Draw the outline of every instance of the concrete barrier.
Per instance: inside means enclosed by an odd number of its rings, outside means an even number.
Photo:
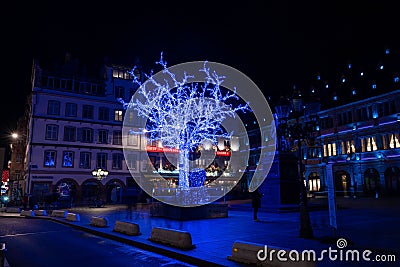
[[[67,211],[61,210],[54,210],[51,212],[51,216],[54,217],[66,218],[66,217],[68,213]]]
[[[66,218],[66,220],[71,221],[80,221],[80,215],[75,213],[67,213]]]
[[[47,214],[46,210],[34,210],[35,217],[36,216],[47,216]]]
[[[232,247],[232,255],[227,257],[228,259],[236,262],[248,264],[253,264],[258,266],[289,267],[297,266],[302,267],[316,267],[317,265],[315,259],[313,259],[312,254],[308,253],[311,251],[305,251],[303,256],[302,251],[292,250],[285,248],[263,245],[265,244],[260,244],[242,241],[235,241]],[[316,258],[319,256],[315,254]]]
[[[33,217],[35,216],[35,214],[33,210],[23,210],[20,212],[20,216]]]
[[[109,223],[108,218],[104,217],[96,216],[92,216],[90,220],[90,225],[98,227],[108,227]]]
[[[142,234],[140,232],[139,225],[135,223],[122,221],[116,221],[114,225],[113,231],[123,233],[132,236],[138,235]]]
[[[159,227],[153,227],[151,234],[151,236],[147,239],[154,242],[160,243],[187,250],[196,247],[192,244],[192,240],[190,232],[178,230]]]
[[[21,212],[21,208],[17,207],[6,207],[5,210],[5,212],[10,213],[19,213]]]

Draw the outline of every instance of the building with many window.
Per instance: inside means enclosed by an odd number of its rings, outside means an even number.
[[[98,196],[107,201],[117,203],[122,201],[123,188],[136,186],[128,169],[139,172],[142,167],[137,160],[131,160],[130,166],[126,165],[123,152],[122,127],[125,112],[118,98],[128,101],[135,91],[132,76],[126,67],[104,65],[103,76],[89,79],[86,75],[80,75],[68,54],[62,67],[55,70],[43,70],[35,60],[32,70],[32,92],[28,102],[28,117],[25,131],[25,125],[19,125],[18,130],[25,133],[23,136],[25,152],[22,156],[17,146],[13,154],[15,163],[24,160],[23,172],[17,175],[18,170],[14,171],[15,180],[24,180],[23,193],[31,194],[37,202],[50,202],[50,198],[64,198],[73,203],[87,203]],[[109,171],[106,179],[100,180],[93,177],[92,170],[101,169]],[[140,140],[141,136],[130,136],[129,145],[138,150],[142,144]],[[130,157],[135,157],[134,152]]]
[[[373,196],[380,195],[395,195],[400,196],[400,106],[400,89],[390,92],[318,112],[320,120],[320,134],[318,138],[318,146],[306,148],[303,159],[306,168],[305,173],[309,191],[316,194],[327,191],[326,172],[325,168],[327,164],[332,164],[333,178],[336,192],[344,196],[365,195]]]

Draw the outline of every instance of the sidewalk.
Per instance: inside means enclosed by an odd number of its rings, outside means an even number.
[[[298,250],[310,250],[321,251],[329,247],[336,248],[336,238],[332,239],[334,231],[329,226],[329,214],[327,210],[311,210],[310,215],[315,239],[307,239],[299,238],[299,212],[272,213],[262,209],[259,213],[260,222],[253,222],[251,203],[229,203],[228,218],[220,218],[186,221],[179,221],[157,217],[151,217],[148,211],[133,211],[131,220],[126,205],[109,205],[103,208],[94,208],[78,207],[67,210],[80,215],[80,222],[70,222],[65,219],[48,216],[35,216],[39,218],[54,220],[91,233],[132,245],[190,263],[199,266],[246,266],[227,259],[232,253],[232,247],[235,241],[242,241]],[[400,198],[394,199],[359,199],[338,199],[337,223],[338,227],[337,238],[346,238],[350,249],[369,249],[376,253],[396,254],[398,265],[389,264],[369,265],[364,266],[400,266],[400,233],[398,229],[400,224]],[[149,241],[153,227],[161,227],[179,230],[188,231],[191,235],[195,248],[188,250],[183,250],[156,243]],[[128,220],[139,225],[141,236],[130,236],[112,231],[116,220],[124,221]],[[360,266],[357,262],[330,261],[326,256],[323,261],[318,262],[318,266]],[[110,227],[100,228],[89,225],[92,216],[102,216],[107,217]],[[312,199],[309,206],[326,204],[327,199]],[[1,216],[18,216],[18,214],[0,212]],[[335,242],[327,243],[328,239]]]

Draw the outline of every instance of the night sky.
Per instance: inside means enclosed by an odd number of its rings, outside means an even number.
[[[1,18],[3,55],[1,122],[1,137],[5,144],[9,132],[15,129],[17,118],[24,112],[25,96],[30,89],[30,77],[33,58],[37,58],[41,66],[48,66],[63,61],[65,53],[69,52],[90,70],[95,71],[104,60],[118,64],[132,66],[138,58],[144,67],[152,68],[162,51],[169,65],[198,60],[207,60],[229,65],[239,70],[251,78],[265,94],[274,96],[290,89],[293,83],[301,85],[318,71],[327,76],[335,78],[339,69],[349,60],[367,62],[376,60],[387,46],[394,52],[400,53],[398,12],[394,1],[333,1],[214,1],[159,2],[151,1],[116,1],[84,3],[85,1],[47,1],[8,2],[9,8],[2,8]]]

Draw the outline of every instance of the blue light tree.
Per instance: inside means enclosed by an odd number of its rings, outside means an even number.
[[[146,74],[144,83],[136,74],[136,66],[130,72],[133,76],[133,83],[139,86],[138,90],[135,95],[139,96],[132,99],[130,103],[126,103],[119,99],[125,108],[132,108],[137,111],[138,116],[147,119],[146,128],[147,137],[152,141],[160,141],[163,147],[179,148],[178,164],[179,172],[178,188],[189,188],[190,159],[189,154],[206,141],[215,144],[219,138],[230,138],[233,133],[226,132],[222,124],[227,117],[235,117],[240,110],[244,112],[250,108],[247,103],[240,102],[235,90],[228,90],[222,86],[225,77],[218,74],[207,67],[207,61],[203,63],[203,68],[199,70],[205,75],[200,82],[193,76],[184,72],[179,79],[180,74],[172,73],[163,58],[162,52],[160,60],[155,63],[162,67],[162,71],[166,78],[161,81],[155,79],[153,73]]]

